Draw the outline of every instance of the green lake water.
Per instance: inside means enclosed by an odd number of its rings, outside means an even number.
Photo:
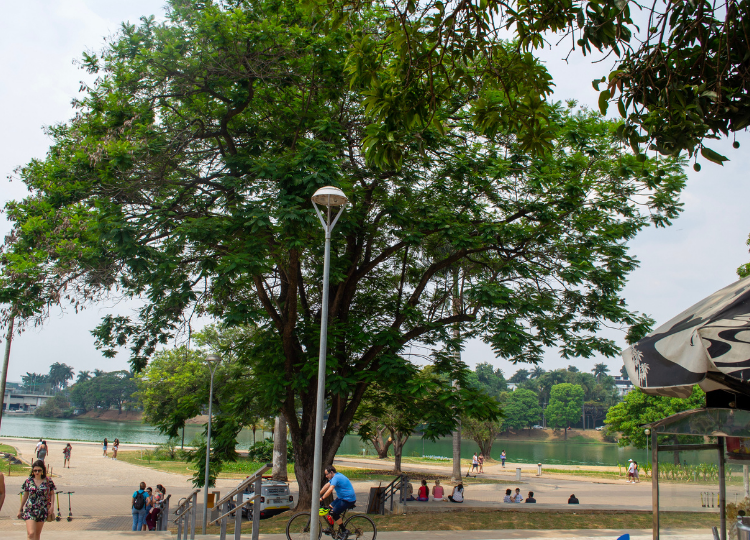
[[[164,442],[168,439],[151,426],[134,422],[117,422],[86,419],[46,419],[29,416],[11,416],[3,416],[0,436],[14,436],[76,441],[101,441],[106,436],[111,443],[116,436],[121,442],[157,444]],[[646,450],[619,447],[615,444],[581,443],[575,441],[547,443],[520,439],[504,440],[500,437],[494,444],[491,457],[498,460],[501,452],[504,448],[509,462],[580,465],[611,465],[624,464],[631,458],[641,463],[646,463]],[[449,458],[452,454],[452,442],[449,437],[435,441],[423,440],[417,435],[410,438],[404,449],[404,456],[439,456]],[[357,436],[347,435],[339,450],[340,454],[374,454],[373,446],[364,444]],[[716,458],[709,452],[693,452],[680,454],[689,463],[713,462]],[[246,449],[253,443],[253,432],[245,428],[238,436],[238,449]],[[185,431],[185,445],[189,443],[203,431],[203,425],[187,425]],[[463,440],[461,456],[468,459],[479,449],[473,441]],[[270,434],[257,431],[255,435],[257,441]]]

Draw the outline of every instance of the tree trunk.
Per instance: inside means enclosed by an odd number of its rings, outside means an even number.
[[[564,431],[564,441],[567,441],[567,436],[568,428],[565,426],[563,427]]]
[[[388,454],[388,450],[393,441],[391,437],[384,441],[383,436],[386,431],[386,427],[378,427],[375,435],[370,439],[377,453],[379,459],[383,459],[387,458]]]
[[[674,451],[673,454],[673,461],[674,465],[680,465],[680,455],[679,451]],[[673,444],[678,444],[679,442],[677,436],[673,436]]]
[[[453,468],[451,480],[453,483],[461,480],[462,476],[460,459],[461,451],[461,425],[460,418],[457,422],[456,430],[452,433],[453,439]]]
[[[402,454],[403,448],[408,440],[411,434],[405,434],[398,432],[392,432],[391,439],[393,440],[394,458],[394,472],[399,474],[403,471],[401,470]]]
[[[275,418],[274,435],[273,465],[272,478],[279,481],[288,481],[287,466],[287,437],[286,420],[282,412]]]

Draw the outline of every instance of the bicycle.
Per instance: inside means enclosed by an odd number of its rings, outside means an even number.
[[[377,534],[377,529],[375,523],[368,517],[364,514],[355,514],[346,519],[347,509],[342,513],[343,525],[344,529],[351,531],[346,540],[376,540]],[[300,512],[291,517],[287,523],[286,532],[286,536],[288,540],[309,540],[310,536],[310,512]],[[328,516],[330,509],[326,508],[321,508],[319,514],[318,540],[320,539],[323,533],[335,539],[334,532],[335,525],[330,524],[323,518]]]

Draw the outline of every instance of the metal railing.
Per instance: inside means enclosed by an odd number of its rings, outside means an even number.
[[[397,477],[389,484],[384,488],[380,496],[380,514],[384,516],[386,503],[390,499],[390,511],[393,512],[394,506],[394,497],[398,491],[399,502],[405,503],[405,499],[403,491],[408,481],[407,475],[403,474]]]
[[[160,512],[157,518],[156,527],[156,531],[167,531],[169,523],[169,502],[172,494],[168,494],[161,502]]]
[[[189,530],[190,539],[194,540],[195,536],[197,507],[197,495],[201,490],[196,488],[192,493],[185,498],[181,499],[175,511],[175,522],[177,525],[177,540],[187,540]]]
[[[235,527],[234,525],[234,536],[235,540],[241,540],[242,508],[258,500],[257,504],[252,505],[253,513],[252,524],[252,540],[258,540],[259,534],[260,510],[260,500],[262,488],[262,474],[272,468],[272,463],[267,463],[266,465],[244,480],[224,497],[214,504],[220,515],[208,524],[212,524],[220,522],[220,540],[226,540],[227,528],[227,517],[234,512]],[[254,494],[243,501],[243,495],[245,491],[251,484],[254,484]],[[236,501],[232,504],[233,497]]]

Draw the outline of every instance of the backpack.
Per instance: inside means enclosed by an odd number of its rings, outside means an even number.
[[[144,493],[141,489],[137,493],[136,497],[134,499],[133,506],[136,510],[140,510],[144,508],[145,506],[145,500]]]

